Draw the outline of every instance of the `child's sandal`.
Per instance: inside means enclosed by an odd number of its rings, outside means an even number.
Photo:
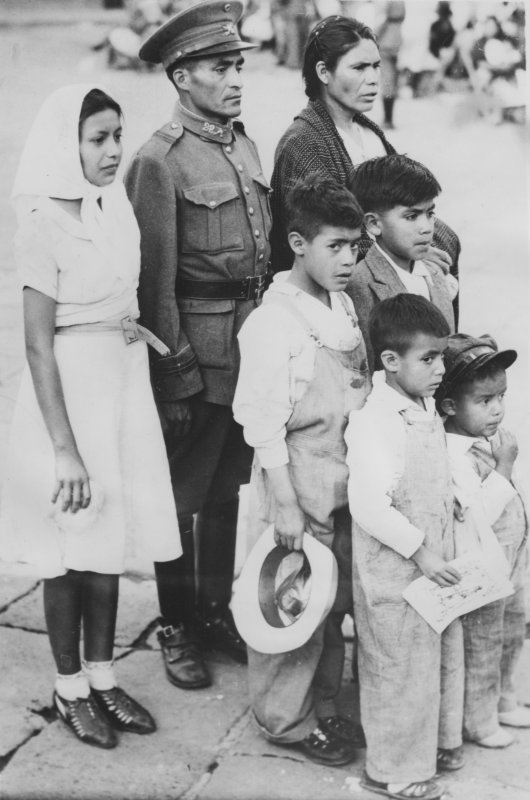
[[[465,763],[462,746],[450,749],[445,749],[439,748],[437,751],[437,769],[440,771],[456,771],[462,768]]]
[[[411,783],[401,790],[394,792],[389,789],[389,784],[376,781],[368,776],[366,771],[361,778],[360,785],[367,790],[398,800],[438,800],[442,797],[443,791],[441,786],[437,781],[432,779]]]

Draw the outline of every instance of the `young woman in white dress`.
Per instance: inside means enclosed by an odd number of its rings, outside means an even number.
[[[57,90],[46,100],[35,121],[22,155],[12,195],[19,222],[15,245],[16,258],[22,284],[27,362],[13,419],[2,508],[0,557],[30,564],[43,580],[46,625],[57,669],[54,702],[60,716],[83,742],[110,749],[118,743],[116,729],[139,733],[151,733],[157,727],[149,712],[116,685],[112,659],[120,574],[126,569],[150,574],[153,561],[173,560],[181,555],[178,525],[161,430],[150,386],[146,341],[136,340],[138,311],[136,296],[140,259],[138,226],[121,182],[113,182],[121,159],[121,108],[100,86],[74,85]],[[84,661],[80,653],[81,627],[83,631]]]

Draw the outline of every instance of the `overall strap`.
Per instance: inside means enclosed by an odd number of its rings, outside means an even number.
[[[323,345],[318,332],[314,329],[306,318],[289,298],[287,295],[275,295],[273,302],[289,310],[298,321],[305,331],[314,341],[317,347],[322,347]],[[271,302],[270,297],[269,297],[267,302]]]

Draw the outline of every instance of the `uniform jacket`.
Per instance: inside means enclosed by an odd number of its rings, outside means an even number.
[[[363,260],[355,266],[353,275],[346,290],[353,301],[358,320],[366,345],[370,370],[374,371],[374,355],[371,347],[368,329],[368,321],[371,310],[378,302],[401,293],[406,293],[407,289],[398,277],[395,270],[377,248],[372,247],[368,252]],[[445,277],[441,269],[433,264],[424,262],[430,274],[429,290],[431,302],[439,308],[446,318],[452,334],[455,332],[455,321],[452,303],[446,284]]]
[[[239,360],[236,336],[243,322],[256,305],[255,300],[209,299],[192,299],[176,296],[175,283],[177,277],[205,281],[239,280],[266,272],[270,254],[269,243],[270,230],[269,187],[263,173],[254,143],[246,136],[242,122],[221,126],[193,115],[177,104],[172,122],[157,131],[133,158],[124,181],[141,230],[141,267],[139,297],[141,321],[170,347],[171,354],[165,357],[151,355],[151,375],[156,398],[162,403],[185,398],[204,390],[203,399],[223,405],[231,405],[236,382]]]

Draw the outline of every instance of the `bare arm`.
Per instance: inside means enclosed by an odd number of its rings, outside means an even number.
[[[288,465],[283,465],[266,470],[277,504],[277,513],[275,523],[275,541],[291,550],[302,550],[303,537],[305,526],[305,516],[298,503],[297,497],[289,475]]]
[[[56,481],[51,499],[54,504],[62,492],[62,511],[70,510],[74,513],[90,504],[89,477],[78,450],[74,435],[68,417],[59,372],[53,349],[56,307],[56,300],[30,287],[25,287],[23,295],[26,353],[38,402],[51,439],[55,457]]]

